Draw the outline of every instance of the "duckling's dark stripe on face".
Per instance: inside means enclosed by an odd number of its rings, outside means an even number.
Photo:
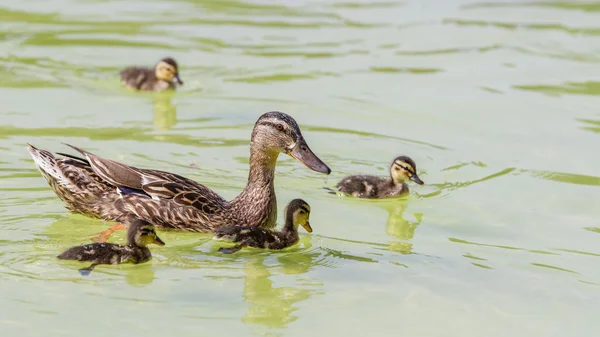
[[[147,228],[143,228],[142,230],[141,228],[141,233],[146,235],[153,234],[155,230]]]
[[[306,213],[310,213],[310,209],[311,208],[307,207],[308,206],[304,204],[300,206],[299,209],[305,211]]]
[[[398,162],[402,164],[410,166],[413,170],[416,170],[416,165],[415,163],[410,157],[406,156],[400,156],[396,158],[395,157],[394,162]]]
[[[411,165],[407,163],[401,161],[397,161],[393,164],[407,171],[412,175],[416,174],[415,173],[415,171]]]

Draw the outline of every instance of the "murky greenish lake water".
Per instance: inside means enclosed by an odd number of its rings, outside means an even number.
[[[1,1],[0,88],[0,327],[3,336],[246,336],[598,336],[600,302],[600,2],[567,1],[277,1]],[[300,196],[312,205],[313,235],[302,234],[299,246],[277,253],[248,249],[232,256],[221,255],[210,235],[160,232],[168,246],[153,248],[154,258],[148,265],[101,267],[85,279],[77,273],[78,263],[59,261],[54,257],[69,246],[85,243],[110,224],[68,214],[33,164],[25,148],[27,142],[55,151],[66,151],[61,142],[73,143],[102,156],[137,166],[171,171],[196,179],[231,199],[246,185],[250,130],[260,114],[274,109],[295,116],[313,150],[334,170],[330,177],[315,173],[287,156],[280,157],[276,177],[280,216],[287,201]],[[358,201],[326,194],[322,186],[333,186],[343,176],[357,172],[385,174],[391,159],[404,153],[416,160],[424,186],[411,185],[411,197],[389,201]],[[179,60],[185,86],[172,97],[131,93],[121,88],[116,75],[121,67],[133,64],[152,64],[168,54]],[[122,230],[110,240],[124,243]]]

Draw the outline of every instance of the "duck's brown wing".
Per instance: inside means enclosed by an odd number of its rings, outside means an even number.
[[[207,187],[192,180],[176,174],[162,171],[140,169],[111,160],[102,158],[72,145],[66,144],[85,156],[94,172],[102,179],[108,183],[116,187],[123,187],[137,191],[144,192],[153,199],[170,199],[176,204],[180,206],[190,206],[209,214],[215,213],[216,209],[223,206],[226,202],[224,199]]]

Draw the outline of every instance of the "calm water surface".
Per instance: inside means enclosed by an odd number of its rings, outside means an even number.
[[[0,194],[0,328],[5,336],[207,336],[218,335],[299,336],[598,336],[600,291],[600,3],[572,1],[259,1],[182,1],[2,0],[0,4]],[[140,266],[101,267],[84,279],[76,272],[80,264],[55,260],[55,256],[69,246],[84,243],[110,224],[68,214],[36,169],[25,148],[27,142],[56,151],[66,151],[61,142],[73,143],[103,156],[138,166],[172,171],[196,179],[231,199],[242,189],[246,181],[251,127],[261,113],[272,110],[286,111],[297,119],[311,148],[335,170],[329,177],[313,172],[288,157],[279,159],[276,182],[280,213],[288,201],[299,196],[311,203],[314,234],[303,235],[299,245],[279,253],[251,249],[225,257],[208,235],[161,233],[168,246],[153,248],[154,261]],[[410,197],[391,201],[358,201],[327,194],[321,187],[332,186],[345,175],[360,172],[385,175],[391,159],[400,154],[412,156],[426,185],[413,187]],[[130,93],[120,87],[116,73],[127,64],[152,64],[168,54],[180,61],[185,86],[172,97]],[[111,240],[124,243],[124,233],[117,233]]]

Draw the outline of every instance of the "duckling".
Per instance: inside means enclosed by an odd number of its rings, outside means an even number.
[[[135,220],[130,224],[127,235],[128,242],[126,246],[110,243],[94,243],[87,245],[72,247],[56,257],[60,259],[67,260],[88,261],[93,263],[89,267],[80,269],[79,272],[84,276],[89,275],[96,265],[103,264],[111,264],[132,263],[136,264],[145,262],[153,258],[147,245],[153,243],[164,247],[165,243],[156,235],[154,225],[142,220]]]
[[[421,185],[425,183],[418,177],[416,170],[416,164],[409,156],[400,156],[395,158],[390,167],[390,178],[386,178],[369,175],[357,175],[349,176],[341,180],[336,186],[339,191],[349,194],[355,197],[364,198],[383,198],[400,196],[409,192],[409,188],[405,181],[409,179]]]
[[[173,58],[168,57],[159,61],[154,68],[132,66],[124,69],[120,72],[120,75],[122,84],[130,88],[143,91],[156,91],[175,90],[175,84],[184,85],[179,75],[178,64]]]
[[[230,248],[219,248],[220,252],[228,254],[238,251],[245,246],[278,250],[291,246],[298,242],[299,238],[298,233],[298,226],[301,225],[307,232],[311,233],[312,229],[309,222],[310,207],[303,199],[294,199],[288,205],[285,210],[285,224],[281,231],[278,232],[252,226],[231,226],[221,227],[215,230],[215,239],[230,240],[239,244]]]

